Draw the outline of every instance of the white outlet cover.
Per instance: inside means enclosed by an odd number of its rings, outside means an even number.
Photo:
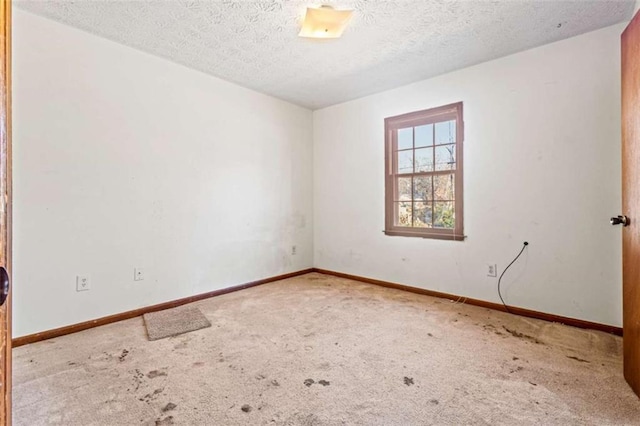
[[[143,268],[135,268],[134,271],[134,281],[139,281],[144,280],[145,277],[144,270]]]
[[[497,277],[497,265],[495,264],[487,264],[487,276],[492,277]]]
[[[80,292],[81,291],[87,291],[91,289],[91,285],[90,278],[88,275],[77,275],[76,280],[76,291]]]

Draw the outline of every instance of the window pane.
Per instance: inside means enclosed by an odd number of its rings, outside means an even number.
[[[413,198],[416,200],[430,201],[432,198],[432,176],[415,176],[413,183],[414,186],[413,191]]]
[[[431,203],[415,202],[414,205],[414,217],[413,226],[423,228],[432,228],[432,207]]]
[[[413,128],[406,128],[402,129],[398,129],[397,133],[398,139],[398,150],[407,149],[413,148]]]
[[[415,172],[424,172],[433,171],[433,148],[424,148],[422,149],[415,149],[415,161],[416,165]]]
[[[402,226],[411,227],[412,221],[412,202],[395,202],[395,208],[396,226]]]
[[[455,145],[446,145],[442,146],[437,146],[435,149],[435,155],[436,159],[435,169],[436,171],[447,170],[454,170],[456,161],[455,154]]]
[[[456,123],[455,119],[450,121],[437,123],[435,125],[435,132],[436,144],[447,144],[456,142]]]
[[[401,201],[412,201],[412,178],[408,177],[409,178],[397,178],[397,189],[396,200]]]
[[[434,202],[434,227],[437,228],[454,229],[455,225],[454,202]]]
[[[430,125],[426,125],[415,127],[415,147],[433,146],[433,124],[428,124]]]
[[[451,201],[455,199],[455,184],[454,175],[452,174],[450,175],[438,175],[433,177],[434,181],[434,200],[447,200]]]
[[[401,151],[397,152],[398,170],[398,174],[413,173],[413,149],[408,151]]]

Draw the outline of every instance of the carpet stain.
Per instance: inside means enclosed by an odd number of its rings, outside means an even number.
[[[176,404],[169,402],[163,409],[162,407],[162,412],[166,412],[174,410],[177,406]]]
[[[129,352],[127,349],[123,349],[123,350],[120,356],[119,357],[119,361],[122,362],[124,361],[127,356],[128,356]]]
[[[163,419],[158,419],[155,421],[155,425],[158,426],[174,425],[175,424],[173,416],[169,416]]]
[[[414,385],[414,381],[413,378],[407,377],[405,375],[404,380],[404,384],[408,386],[413,385]]]
[[[147,394],[143,397],[138,399],[144,402],[149,403],[157,398],[164,390],[164,388],[161,388],[154,390],[154,392]]]
[[[522,339],[526,340],[531,341],[537,344],[545,344],[533,336],[532,336],[521,333],[515,330],[510,329],[505,326],[503,326],[504,329],[513,336]]]
[[[497,330],[495,326],[492,324],[485,324],[481,327],[486,331],[493,332],[497,335],[501,336],[505,334]]]
[[[308,387],[309,387],[315,383],[317,383],[323,386],[329,386],[330,384],[330,382],[322,379],[317,382],[316,382],[312,379],[309,378],[304,381],[304,385]]]
[[[590,363],[590,361],[574,356],[566,356],[567,358],[575,360],[582,363]]]
[[[147,377],[150,379],[153,379],[157,377],[163,376],[167,376],[167,373],[163,371],[154,370],[147,373]]]
[[[496,326],[492,324],[484,324],[482,327],[483,330],[490,332],[492,332],[492,331],[499,336],[502,336],[503,334],[497,330],[496,331]]]
[[[250,405],[246,404],[244,404],[241,408],[242,411],[246,413],[249,413],[252,409],[252,407]]]
[[[271,380],[270,384],[274,386],[280,386],[280,385],[278,381],[274,379],[275,380]]]
[[[137,391],[142,383],[143,383],[143,379],[145,376],[140,370],[136,369],[133,378],[135,388],[134,391]]]
[[[439,404],[439,400],[435,399],[431,399],[430,402],[431,403],[435,405],[438,405]]]

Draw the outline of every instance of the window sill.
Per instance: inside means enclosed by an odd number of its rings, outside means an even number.
[[[465,235],[458,235],[450,233],[442,232],[427,232],[404,230],[384,230],[383,233],[388,236],[414,237],[428,239],[435,239],[455,241],[463,241],[468,237]]]

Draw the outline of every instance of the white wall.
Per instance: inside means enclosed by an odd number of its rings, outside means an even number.
[[[613,325],[621,325],[621,229],[609,226],[608,217],[619,213],[621,204],[619,36],[625,25],[618,25],[449,74],[314,112],[314,266],[408,285],[497,302],[496,278],[486,278],[486,263],[497,263],[501,272],[521,248],[523,240],[531,242],[528,250],[502,281],[508,304]],[[465,232],[469,238],[463,242],[384,236],[384,118],[459,101],[464,101],[465,137]]]
[[[14,112],[14,332],[15,337],[297,270],[312,267],[312,112],[20,10],[14,10]],[[75,292],[75,274],[90,274],[92,290]],[[146,280],[133,282],[134,267],[144,267]],[[297,245],[298,255],[290,256],[292,244]]]
[[[532,245],[504,279],[504,293],[509,304],[614,325],[621,325],[621,230],[608,226],[608,218],[620,210],[619,49],[619,25],[313,113],[309,111],[14,8],[14,333],[15,337],[313,266],[498,302],[495,279],[485,277],[485,263],[497,263],[501,271],[527,239]],[[465,243],[384,236],[383,118],[462,100],[465,108]],[[75,275],[90,274],[93,288],[88,292],[75,292]],[[133,282],[133,268],[144,267],[146,280]],[[289,254],[295,243],[298,255]]]

